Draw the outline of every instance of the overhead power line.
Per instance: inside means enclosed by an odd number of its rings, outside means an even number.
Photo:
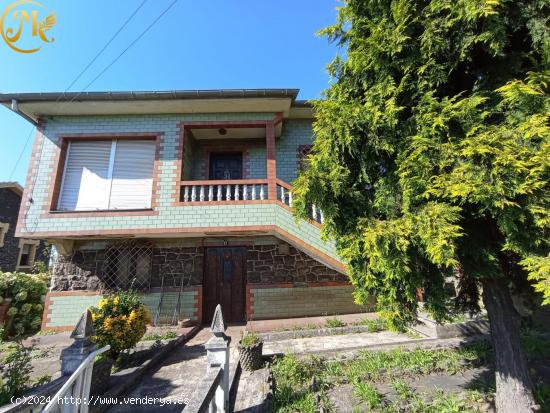
[[[116,58],[115,58],[95,77],[84,87],[82,91],[76,94],[68,103],[70,103],[77,99],[80,94],[86,90],[97,80],[113,66],[121,57],[143,37],[176,3],[180,0],[174,0],[142,31]]]
[[[75,78],[64,91],[67,92],[81,77],[91,66],[107,48],[134,17],[138,12],[145,4],[148,0],[143,0],[141,3],[134,11],[119,28],[108,41],[101,49]]]
[[[8,181],[12,181],[11,180],[15,172],[24,153],[28,145],[30,139],[35,128],[36,127],[32,126],[25,141],[24,147],[23,148],[20,153],[12,170],[9,176]]]

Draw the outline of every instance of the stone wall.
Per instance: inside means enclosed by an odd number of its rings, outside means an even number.
[[[189,286],[202,285],[204,253],[202,247],[176,247],[174,248],[154,248],[153,253],[152,278],[152,287],[160,287],[160,281],[163,274],[165,278],[164,286],[173,287],[181,287],[183,278],[183,287]]]
[[[83,249],[75,251],[71,256],[59,256],[54,268],[51,287],[51,291],[66,291],[83,290],[98,291],[106,289],[113,284],[104,278],[104,265],[106,257],[106,249],[92,250]],[[202,247],[174,247],[172,248],[153,248],[151,272],[151,288],[160,288],[163,274],[165,278],[164,287],[180,288],[182,284],[182,278],[184,287],[202,284],[203,252]]]
[[[247,253],[247,280],[249,284],[258,283],[268,284],[285,283],[303,284],[316,282],[337,281],[344,282],[348,281],[347,276],[326,266],[315,260],[303,252],[286,243],[280,242],[281,243],[270,245],[259,245],[249,247]]]
[[[19,255],[19,246],[20,238],[15,237],[15,234],[21,200],[20,196],[12,190],[7,188],[0,188],[0,223],[9,224],[8,230],[5,235],[3,244],[0,248],[0,271],[8,272],[12,272],[16,270],[17,262]],[[49,256],[48,252],[43,241],[36,247],[35,262],[42,261],[47,261]]]

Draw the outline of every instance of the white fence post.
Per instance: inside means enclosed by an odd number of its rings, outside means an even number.
[[[214,399],[211,405],[211,410],[220,413],[228,412],[229,402],[229,343],[225,334],[226,328],[220,305],[218,304],[215,311],[211,327],[211,330],[214,335],[205,345],[207,352],[207,361],[208,365],[207,370],[208,371],[214,368],[223,368],[223,376],[218,387],[217,387]]]

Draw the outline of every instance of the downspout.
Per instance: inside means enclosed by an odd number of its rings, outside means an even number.
[[[10,108],[13,112],[17,114],[32,124],[36,127],[38,126],[38,122],[33,119],[23,112],[19,110],[18,103],[17,99],[12,99],[11,104],[11,108]]]

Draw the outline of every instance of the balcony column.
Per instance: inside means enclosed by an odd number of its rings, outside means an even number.
[[[268,121],[266,124],[266,147],[267,169],[268,191],[268,200],[277,200],[276,187],[276,157],[275,134],[275,121]]]

